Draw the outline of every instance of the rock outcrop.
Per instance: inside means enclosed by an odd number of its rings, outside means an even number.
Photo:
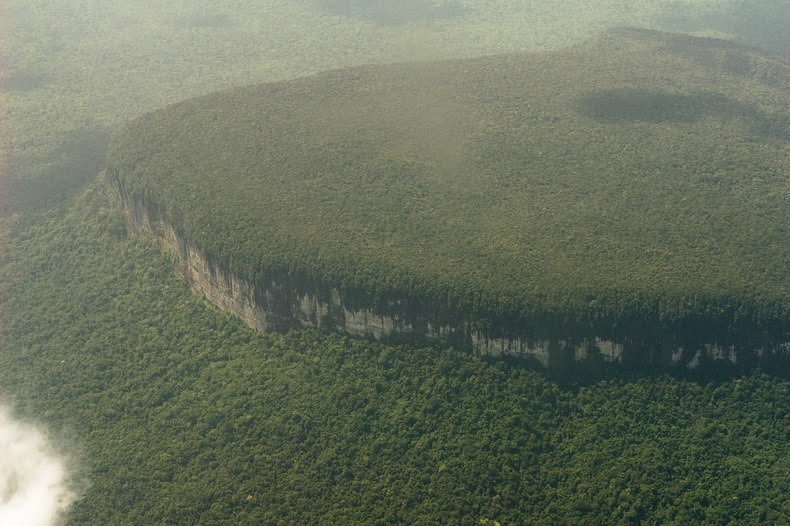
[[[532,329],[508,333],[441,303],[405,298],[391,300],[385,305],[360,306],[358,301],[348,301],[349,292],[328,283],[316,283],[286,275],[272,276],[265,281],[254,282],[205,257],[202,251],[177,231],[157,204],[129,194],[116,174],[110,173],[108,179],[118,197],[126,215],[128,230],[152,238],[174,255],[176,267],[193,289],[201,293],[213,304],[237,317],[258,332],[281,331],[299,327],[338,331],[353,336],[371,338],[380,342],[450,345],[492,357],[503,356],[521,359],[538,364],[555,374],[588,376],[624,368],[705,372],[713,370],[735,371],[756,366],[787,375],[790,361],[790,340],[766,346],[724,344],[716,341],[693,346],[684,346],[676,340],[646,342],[642,339],[625,337],[619,341],[600,335],[580,333],[571,327],[565,335]]]

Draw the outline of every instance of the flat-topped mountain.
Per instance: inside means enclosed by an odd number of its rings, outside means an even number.
[[[346,69],[295,80],[234,89],[190,100],[136,119],[113,139],[107,161],[108,171],[138,219],[168,225],[184,260],[192,251],[225,280],[231,297],[236,277],[246,283],[250,303],[262,307],[264,313],[248,314],[250,324],[279,308],[278,322],[261,321],[260,328],[287,327],[290,312],[296,324],[349,329],[349,316],[365,313],[360,331],[386,337],[404,331],[489,351],[525,353],[527,339],[553,341],[577,358],[596,351],[622,361],[632,346],[651,362],[675,361],[685,349],[683,363],[694,365],[704,355],[742,363],[741,348],[760,356],[790,353],[790,60],[723,41],[638,30],[615,30],[561,52]],[[370,328],[373,315],[383,317],[379,333]]]

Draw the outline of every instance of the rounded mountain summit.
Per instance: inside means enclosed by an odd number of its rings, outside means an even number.
[[[295,288],[344,297],[343,310],[363,309],[408,318],[415,309],[427,325],[466,323],[465,335],[482,330],[490,337],[553,338],[564,341],[611,341],[648,347],[650,356],[683,348],[748,349],[790,355],[790,66],[788,58],[720,40],[625,29],[609,31],[575,47],[544,54],[516,54],[439,62],[356,67],[284,82],[237,88],[182,102],[137,119],[114,137],[107,159],[108,172],[126,197],[143,203],[208,260],[231,274],[263,288],[288,280]]]

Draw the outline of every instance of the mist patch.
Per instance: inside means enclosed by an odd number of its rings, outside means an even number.
[[[314,0],[315,4],[324,11],[330,14],[352,18],[358,18],[371,21],[381,25],[403,25],[411,22],[428,21],[453,18],[461,16],[467,13],[468,9],[455,1],[447,0],[440,1],[430,0],[405,0],[398,2],[392,2],[388,0]]]
[[[22,92],[31,91],[43,87],[46,83],[45,79],[36,75],[22,73],[18,74],[5,76],[0,76],[0,92]]]
[[[754,0],[750,2],[735,3],[727,9],[717,9],[710,12],[700,12],[695,10],[693,6],[678,2],[668,4],[666,10],[655,18],[656,25],[665,30],[692,33],[702,33],[709,31],[724,34],[747,43],[783,53],[790,52],[790,26],[787,22],[786,4],[772,0]]]
[[[64,462],[56,453],[53,447],[41,431],[14,419],[5,407],[0,406],[0,488],[0,524],[6,525],[17,524],[31,526],[47,526],[57,522],[75,499],[75,495],[69,486],[69,476]]]
[[[209,13],[207,14],[196,14],[177,19],[174,23],[175,26],[185,28],[221,28],[231,26],[231,20],[226,13]]]

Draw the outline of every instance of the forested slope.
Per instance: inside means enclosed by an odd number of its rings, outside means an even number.
[[[127,236],[116,204],[103,181],[93,186],[72,206],[2,222],[15,258],[1,260],[0,343],[16,352],[0,353],[0,386],[22,416],[34,415],[51,430],[60,449],[69,452],[80,500],[70,509],[68,524],[307,524],[478,523],[484,518],[507,524],[540,523],[785,523],[789,521],[786,443],[790,429],[788,381],[758,372],[732,379],[698,383],[665,376],[610,379],[585,386],[564,386],[504,360],[491,362],[455,350],[392,347],[307,331],[260,336],[189,291],[167,260],[145,242]]]
[[[790,131],[790,68],[786,58],[722,41],[637,30],[614,30],[568,50],[546,54],[509,55],[470,60],[341,70],[293,81],[235,89],[187,101],[137,119],[113,139],[107,168],[127,192],[162,210],[178,231],[211,259],[242,276],[262,284],[278,273],[324,281],[366,296],[370,304],[384,304],[394,297],[438,298],[495,326],[519,327],[529,320],[567,332],[572,325],[610,337],[655,339],[683,334],[690,346],[708,342],[768,347],[786,342],[790,317],[790,193],[790,161],[786,147]]]

